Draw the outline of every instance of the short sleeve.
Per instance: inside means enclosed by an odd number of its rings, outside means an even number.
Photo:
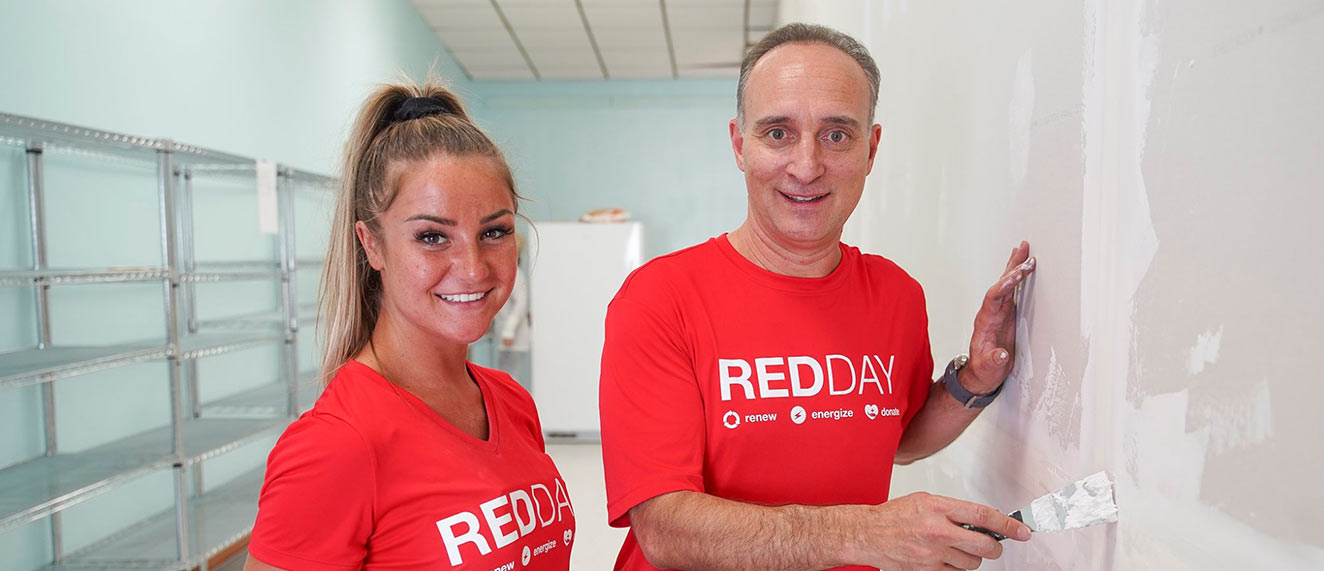
[[[677,323],[661,318],[657,312],[632,299],[617,297],[607,311],[599,391],[602,445],[608,506],[608,521],[615,527],[629,526],[628,511],[644,501],[661,494],[676,491],[704,491],[703,465],[705,430],[702,401],[692,363]]]
[[[267,470],[259,501],[259,510],[249,546],[250,555],[264,563],[283,569],[337,570],[361,568],[372,527],[375,478],[371,449],[358,431],[344,421],[329,415],[310,414],[293,423],[280,438],[269,456]]]

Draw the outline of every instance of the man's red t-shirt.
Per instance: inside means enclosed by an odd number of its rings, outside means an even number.
[[[820,278],[795,278],[769,272],[744,259],[723,236],[652,261],[632,273],[609,306],[601,371],[600,404],[609,522],[627,527],[629,509],[664,492],[688,490],[761,505],[879,504],[887,500],[894,458],[902,432],[926,400],[933,373],[923,292],[917,282],[889,260],[841,244],[842,260],[830,275]],[[651,570],[631,531],[615,566],[619,570]]]
[[[337,373],[314,407],[289,426],[270,454],[249,551],[258,560],[283,569],[312,570],[372,569],[376,570],[455,569],[482,571],[502,569],[568,570],[575,523],[574,514],[563,481],[546,451],[534,404],[528,394],[504,372],[469,364],[469,371],[482,393],[489,423],[489,440],[482,441],[455,428],[418,398],[393,384],[364,364],[351,360]]]

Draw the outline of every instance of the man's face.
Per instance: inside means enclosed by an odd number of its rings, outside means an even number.
[[[762,57],[751,70],[746,83],[743,128],[733,119],[729,127],[737,164],[746,176],[750,221],[775,240],[787,244],[816,244],[826,241],[835,243],[862,193],[865,177],[870,172],[882,129],[869,123],[870,87],[862,68],[849,56],[830,45],[795,43],[779,46]]]

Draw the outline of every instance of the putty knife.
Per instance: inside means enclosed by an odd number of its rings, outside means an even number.
[[[1008,516],[1024,523],[1034,532],[1062,531],[1117,521],[1118,511],[1114,501],[1112,483],[1104,472],[1099,472],[1034,500],[1027,506],[1012,513]],[[960,524],[964,528],[988,534],[999,541],[1006,539],[1005,535],[970,524]]]

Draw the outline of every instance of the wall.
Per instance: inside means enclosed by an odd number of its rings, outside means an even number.
[[[897,471],[893,494],[924,490],[978,501],[1010,511],[1029,499],[1102,468],[1116,480],[1119,524],[1036,537],[1027,545],[1008,544],[1004,558],[983,569],[1299,569],[1324,567],[1324,536],[1315,531],[1324,514],[1317,406],[1324,394],[1312,352],[1324,339],[1324,305],[1318,300],[1320,235],[1315,215],[1324,204],[1324,66],[1324,1],[1285,0],[1252,3],[1130,0],[1069,2],[1021,0],[1007,3],[907,2],[782,3],[782,19],[809,19],[851,31],[868,44],[884,75],[876,119],[883,125],[882,145],[863,200],[847,228],[845,240],[897,260],[927,287],[935,363],[965,350],[979,299],[1001,272],[1008,249],[1020,239],[1030,240],[1040,268],[1025,288],[1018,330],[1018,366],[1003,395],[956,444],[935,457]]]
[[[315,172],[334,173],[348,126],[359,103],[375,84],[406,74],[419,78],[434,66],[464,93],[468,83],[407,0],[341,2],[191,1],[186,10],[169,0],[24,2],[0,1],[0,111],[139,135],[170,138],[247,156],[270,158]],[[47,219],[51,266],[159,265],[160,259],[154,165],[47,152]],[[61,450],[77,451],[169,422],[169,395],[163,362],[127,366],[55,382],[57,433]],[[88,343],[164,336],[160,284],[89,285],[52,288],[52,329],[56,343]],[[272,238],[258,232],[253,180],[199,177],[196,190],[197,250],[201,260],[276,259]],[[164,470],[62,512],[66,553],[173,504],[170,472]],[[22,147],[0,146],[0,269],[29,267],[30,260]],[[20,462],[43,452],[40,389],[31,387],[0,392],[0,467]],[[199,362],[203,398],[218,397],[267,382],[276,376],[278,353],[273,345],[205,359]],[[270,309],[280,301],[273,283],[200,284],[200,315],[203,319]],[[31,569],[50,561],[51,551],[47,519],[0,534],[0,569]],[[0,352],[31,346],[36,338],[31,289],[1,288]],[[298,257],[324,255],[328,200],[304,194],[297,205]],[[205,484],[209,489],[240,473],[261,466],[274,439],[266,439],[206,463]],[[314,363],[318,351],[307,326],[300,344],[303,367]],[[310,302],[316,289],[317,271],[300,271],[301,299]]]
[[[532,220],[576,220],[586,209],[624,207],[645,225],[645,254],[650,257],[687,247],[738,226],[745,212],[743,177],[734,162],[726,124],[735,114],[735,80],[687,80],[683,81],[617,81],[521,83],[487,82],[473,84],[472,92],[483,101],[477,117],[506,152],[515,172],[520,192],[530,198],[524,213]]]

